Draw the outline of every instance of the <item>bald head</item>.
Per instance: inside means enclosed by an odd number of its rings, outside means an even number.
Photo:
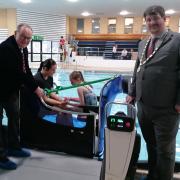
[[[18,25],[16,30],[15,33],[15,38],[17,43],[20,48],[24,48],[27,47],[32,38],[32,29],[29,25],[25,23],[22,23]]]

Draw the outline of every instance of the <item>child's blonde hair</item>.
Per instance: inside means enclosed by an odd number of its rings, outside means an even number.
[[[69,78],[70,76],[70,79],[74,79],[75,80],[79,79],[83,82],[84,82],[84,78],[82,72],[80,71],[74,71],[70,74]]]

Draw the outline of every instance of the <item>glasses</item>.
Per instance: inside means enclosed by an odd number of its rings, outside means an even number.
[[[22,34],[19,34],[19,36],[21,39],[30,41],[32,38],[33,37],[28,37]]]
[[[150,16],[147,16],[145,19],[146,23],[153,22],[151,21],[157,22],[162,19],[164,19],[159,15],[154,15]]]

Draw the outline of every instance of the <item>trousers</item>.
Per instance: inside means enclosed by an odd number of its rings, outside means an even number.
[[[154,107],[150,107],[146,105],[141,101],[138,101],[137,104],[138,112],[137,114],[141,130],[146,143],[147,148],[148,158],[149,177],[152,177],[152,180],[156,179],[159,180],[172,180],[173,178],[174,169],[175,161],[175,156],[176,136],[178,131],[179,125],[179,114],[175,111],[174,107],[160,108]]]
[[[4,158],[6,158],[7,150],[7,148],[18,149],[20,149],[19,134],[19,97],[18,93],[14,93],[5,101],[0,101],[0,160]],[[3,111],[5,111],[8,121],[7,126],[5,126],[2,124],[3,116]]]

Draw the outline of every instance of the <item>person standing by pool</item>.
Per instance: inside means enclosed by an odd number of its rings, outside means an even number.
[[[59,45],[60,49],[64,49],[65,41],[64,37],[62,35],[59,41]]]
[[[65,44],[65,40],[63,36],[62,35],[59,41],[59,47],[60,57],[60,61],[65,61],[65,58],[66,54],[65,56],[66,52],[65,49],[66,51]],[[64,58],[63,56],[64,54]]]
[[[145,180],[172,180],[173,176],[175,160],[175,153],[176,137],[179,125],[180,101],[180,35],[171,31],[167,31],[165,27],[165,20],[166,20],[164,7],[159,6],[151,6],[145,10],[144,17],[148,28],[151,34],[149,39],[140,42],[138,51],[139,51],[135,67],[129,95],[126,100],[129,104],[136,98],[138,110],[138,118],[142,133],[147,145],[149,173]]]
[[[9,170],[16,169],[17,165],[12,161],[8,159],[8,156],[25,157],[29,157],[31,153],[21,148],[19,140],[19,131],[18,127],[19,119],[19,92],[21,85],[25,85],[33,92],[39,97],[43,97],[43,90],[39,88],[34,79],[28,64],[28,51],[27,47],[32,37],[32,28],[27,24],[23,23],[18,25],[14,35],[10,36],[10,37],[0,44],[0,71],[1,83],[2,87],[0,89],[0,168]],[[4,109],[8,118],[8,147],[5,147],[5,143],[4,140],[7,139],[6,134],[3,133],[3,127],[2,123],[3,115],[3,109]]]
[[[117,46],[118,45],[114,44],[112,50],[112,59],[116,59],[117,50]]]

